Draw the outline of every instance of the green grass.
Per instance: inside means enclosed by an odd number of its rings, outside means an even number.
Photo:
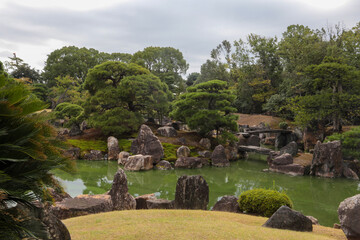
[[[76,147],[80,148],[82,152],[84,151],[95,150],[99,150],[103,152],[107,152],[107,145],[106,141],[98,140],[84,140],[72,139],[68,139],[67,142],[69,144],[75,147]],[[130,152],[131,144],[131,140],[125,139],[119,139],[119,146],[121,151],[125,151]]]
[[[116,211],[67,219],[63,221],[69,230],[73,240],[91,240],[104,239],[108,240],[121,239],[182,239],[238,239],[251,240],[256,239],[285,240],[309,240],[342,239],[346,240],[345,236],[341,230],[319,226],[314,226],[313,232],[300,232],[262,227],[267,218],[248,215],[223,212],[218,212],[194,210],[132,210],[128,211]]]
[[[98,150],[105,152],[107,151],[107,145],[106,141],[96,140],[83,140],[73,139],[69,139],[68,138],[67,143],[79,148],[80,148],[81,151]]]
[[[175,162],[177,159],[176,152],[179,147],[181,147],[181,145],[177,145],[169,143],[161,143],[163,147],[164,151],[164,157],[163,159],[170,162]],[[198,156],[197,149],[194,147],[190,146],[190,156],[192,157],[196,157]]]

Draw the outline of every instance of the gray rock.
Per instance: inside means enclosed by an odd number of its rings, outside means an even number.
[[[341,149],[341,145],[340,141],[334,141],[326,143],[321,143],[319,140],[315,146],[312,163],[310,170],[310,174],[313,175],[323,177],[331,177],[329,178],[337,177],[341,177],[343,174],[343,170],[344,166],[342,154]]]
[[[118,154],[120,153],[119,142],[118,144],[118,139],[112,136],[111,136],[107,138],[108,155],[108,160],[118,160]]]
[[[85,154],[84,157],[85,160],[90,160],[94,161],[103,160],[104,158],[104,156],[100,150],[90,150],[90,152]]]
[[[316,217],[310,216],[306,216],[307,218],[311,220],[313,225],[319,225],[318,219],[314,218]]]
[[[275,148],[280,149],[285,146],[289,143],[293,141],[297,142],[297,138],[295,134],[293,133],[278,133],[275,140]]]
[[[149,170],[153,168],[153,163],[152,156],[148,155],[143,156],[145,155],[137,154],[139,155],[129,156],[124,166],[124,170],[136,171],[145,170]]]
[[[80,159],[80,148],[72,147],[71,147],[64,152],[64,156],[65,156],[73,160],[77,160]]]
[[[346,199],[340,203],[338,210],[338,214],[341,226],[341,228],[345,234],[348,239],[360,239],[360,194],[358,194],[354,196]]]
[[[211,148],[211,143],[210,139],[206,138],[202,138],[199,143],[205,150],[210,150]]]
[[[157,129],[157,133],[162,136],[167,137],[175,137],[177,136],[177,132],[174,127],[168,126],[163,126],[165,127],[161,127]]]
[[[69,132],[69,136],[77,136],[82,134],[82,132],[79,127],[80,126],[78,126],[74,124],[74,126],[73,124]]]
[[[280,149],[280,154],[287,153],[291,154],[292,156],[296,156],[298,152],[298,146],[296,142],[294,141],[291,142],[285,146]]]
[[[276,165],[272,164],[274,165],[270,165],[269,170],[272,172],[274,172],[286,174],[294,176],[301,176],[305,175],[305,170],[306,170],[304,166],[297,164],[280,165]]]
[[[227,146],[225,149],[226,158],[230,161],[235,161],[239,159],[238,150],[238,146],[236,146],[230,145],[232,146]]]
[[[260,140],[259,136],[255,135],[251,135],[247,140],[247,145],[250,146],[255,146],[259,147],[260,145]]]
[[[147,207],[149,209],[174,209],[174,201],[163,199],[150,199],[146,201]]]
[[[230,163],[226,156],[225,149],[222,145],[217,145],[211,155],[212,165],[218,167],[226,167],[230,166]]]
[[[150,194],[147,194],[139,196],[135,198],[136,204],[136,209],[148,209],[146,201],[148,200],[152,200],[157,199],[154,193]]]
[[[83,131],[89,128],[86,121],[84,120],[85,121],[81,122],[80,126],[79,126],[81,131]]]
[[[155,163],[158,163],[160,160],[164,155],[164,151],[160,141],[159,140],[153,133],[149,127],[145,125],[142,125],[139,131],[138,137],[132,142],[131,148],[131,152],[134,154],[151,155]]]
[[[130,155],[128,152],[124,151],[123,151],[119,153],[118,158],[118,164],[121,165],[125,165],[126,161],[127,163],[128,158]]]
[[[291,164],[293,163],[293,159],[292,155],[288,153],[285,153],[281,155],[274,158],[272,162],[272,164],[277,165],[286,165]]]
[[[286,206],[281,206],[265,223],[263,226],[273,228],[281,229],[285,229],[297,231],[312,231],[313,227],[312,226],[312,221],[308,218],[299,212],[293,210]]]
[[[64,192],[59,192],[52,188],[48,188],[48,190],[51,196],[54,200],[55,202],[59,202],[67,198],[72,198],[68,193]]]
[[[182,146],[178,148],[176,153],[178,158],[181,157],[189,157],[190,155],[190,151],[189,147],[186,146]]]
[[[207,150],[203,151],[198,151],[198,155],[201,157],[207,158],[211,158],[211,152]]]
[[[171,162],[169,162],[165,160],[161,160],[160,162],[156,164],[156,168],[160,170],[171,170],[173,169],[170,163]]]
[[[207,183],[203,177],[199,175],[192,176],[188,176],[184,175],[178,179],[176,187],[175,198],[175,209],[199,209],[206,210],[209,200],[209,188]]]
[[[344,177],[349,178],[347,179],[359,180],[359,178],[357,174],[350,168],[346,167],[343,168],[343,173]]]
[[[201,158],[195,157],[181,157],[177,159],[175,163],[175,168],[189,168],[187,169],[196,168],[201,168],[203,166]]]
[[[111,196],[103,194],[104,195],[80,195],[74,198],[67,198],[61,201],[62,202],[57,202],[51,207],[51,211],[54,215],[60,219],[64,219],[96,213],[112,211],[113,207],[111,199]]]
[[[128,210],[135,209],[136,207],[136,202],[133,196],[132,196],[128,193],[127,178],[125,173],[123,169],[118,169],[117,173],[115,174],[111,189],[108,194],[112,197],[111,198],[113,205],[113,210]]]
[[[225,195],[227,196],[223,196],[219,201],[217,201],[212,209],[212,211],[224,211],[229,212],[240,213],[239,205],[238,200],[235,196]]]

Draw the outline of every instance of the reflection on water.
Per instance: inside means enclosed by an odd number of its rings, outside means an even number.
[[[132,195],[137,196],[150,193],[155,193],[159,198],[174,199],[177,179],[183,175],[202,175],[208,183],[210,189],[209,204],[210,209],[223,195],[233,195],[237,196],[244,191],[255,188],[270,188],[286,192],[294,202],[294,209],[301,211],[306,215],[311,215],[319,219],[320,224],[329,226],[338,221],[337,214],[337,209],[340,202],[346,198],[360,193],[360,185],[358,181],[342,179],[327,179],[305,176],[300,176],[294,177],[281,174],[261,172],[261,170],[267,167],[266,162],[256,157],[231,163],[231,167],[225,168],[207,167],[200,169],[179,169],[168,171],[152,170],[141,172],[126,172],[128,180],[129,191]],[[114,174],[116,173],[118,166],[116,162],[91,161],[78,160],[77,163],[78,172],[75,174],[68,174],[61,171],[55,171],[57,177],[71,196],[75,196],[81,194],[99,194],[104,193],[110,189]]]

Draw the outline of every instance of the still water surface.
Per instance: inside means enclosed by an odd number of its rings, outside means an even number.
[[[330,226],[338,222],[337,211],[340,202],[346,198],[360,193],[360,182],[346,179],[329,179],[306,176],[298,176],[294,177],[282,174],[262,172],[267,166],[266,162],[262,159],[256,156],[252,156],[246,160],[240,160],[236,162],[232,162],[230,167],[225,168],[205,167],[201,169],[179,169],[167,171],[156,170],[152,170],[141,172],[132,172],[126,171],[128,180],[129,192],[135,197],[143,194],[154,193],[160,198],[173,200],[175,196],[175,191],[177,179],[183,175],[202,175],[208,183],[210,191],[209,202],[209,209],[224,195],[233,195],[237,196],[244,191],[255,188],[263,188],[281,190],[285,191],[293,201],[295,210],[301,211],[304,215],[311,215],[317,218],[321,225]],[[114,174],[115,174],[118,168],[117,162],[77,160],[77,173],[73,174],[69,174],[61,171],[56,171],[55,174],[70,195],[74,197],[80,194],[100,194],[104,193],[110,189]]]

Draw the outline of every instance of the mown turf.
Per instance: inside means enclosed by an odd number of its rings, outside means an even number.
[[[268,218],[258,217],[248,215],[223,212],[217,212],[193,210],[134,210],[132,211],[118,211],[79,217],[64,220],[65,225],[68,227],[73,240],[86,239],[86,240],[97,239],[111,240],[118,239],[185,239],[238,239],[251,240],[255,239],[292,240],[305,240],[346,239],[342,231],[337,229],[328,228],[320,226],[314,226],[313,232],[300,232],[267,228],[261,226]]]

